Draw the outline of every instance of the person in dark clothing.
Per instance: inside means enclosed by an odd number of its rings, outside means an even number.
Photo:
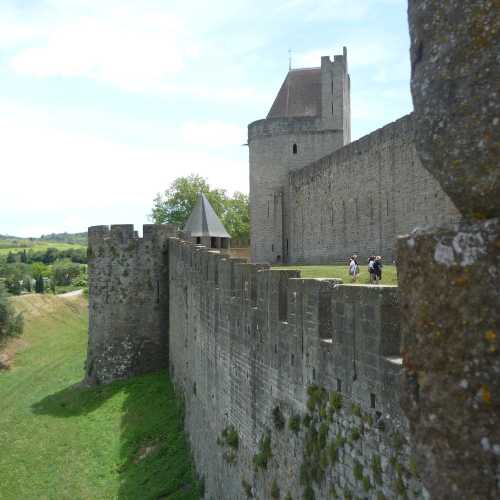
[[[373,264],[373,270],[375,278],[375,283],[377,283],[381,281],[382,277],[382,268],[383,266],[382,261],[382,257],[381,256],[377,256]]]
[[[368,264],[369,280],[370,284],[374,283],[375,277],[373,266],[375,261],[375,257],[374,256],[370,256],[368,260]]]

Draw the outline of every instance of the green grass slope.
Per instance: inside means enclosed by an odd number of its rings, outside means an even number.
[[[78,243],[66,243],[41,240],[2,240],[0,243],[0,255],[6,255],[10,252],[16,253],[25,250],[29,252],[29,250],[43,252],[50,248],[56,248],[61,251],[64,250],[86,248],[86,246]]]
[[[78,384],[82,378],[87,336],[87,305],[84,298],[31,295],[15,298],[16,308],[25,313],[26,329],[22,338],[24,346],[16,355],[11,370],[0,373],[0,499],[151,499],[188,500],[200,498],[182,422],[182,405],[175,397],[172,385],[165,374],[153,374],[92,389],[81,388]]]
[[[349,284],[352,282],[351,277],[348,273],[348,266],[347,265],[298,265],[276,266],[272,269],[301,270],[301,278],[341,278],[345,284]],[[397,285],[397,277],[396,266],[392,265],[384,265],[382,271],[382,279],[381,284],[390,285]],[[369,284],[369,274],[367,269],[367,265],[360,265],[360,273],[356,283],[361,284]]]

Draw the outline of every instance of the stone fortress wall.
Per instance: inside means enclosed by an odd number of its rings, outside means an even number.
[[[422,167],[415,150],[413,116],[410,114],[366,136],[339,149],[319,160],[289,174],[289,212],[288,221],[289,243],[288,262],[329,263],[333,261],[345,261],[349,255],[356,254],[366,257],[370,255],[383,255],[387,263],[395,259],[395,245],[397,236],[410,233],[415,227],[458,221],[460,217],[457,209],[431,174]]]
[[[323,157],[343,145],[343,135],[341,130],[331,129],[322,129],[323,123],[320,118],[306,118],[260,120],[251,124],[249,128],[250,180],[250,193],[251,243],[253,260],[257,262],[264,261],[276,262],[282,260],[285,235],[283,228],[287,221],[283,219],[286,212],[282,205],[286,203],[289,169],[298,169]]]
[[[89,314],[89,341],[86,368],[86,381],[90,384],[105,383],[115,379],[157,370],[168,366],[168,312],[169,308],[168,275],[164,254],[170,236],[178,236],[177,228],[167,225],[143,225],[143,238],[139,238],[132,225],[93,226],[88,230]]]
[[[300,279],[298,271],[275,271],[267,265],[250,264],[191,242],[189,236],[170,226],[144,226],[144,238],[138,238],[131,225],[97,226],[89,229],[89,342],[86,375],[87,384],[98,384],[168,367],[177,390],[185,398],[186,424],[198,473],[205,478],[206,499],[245,499],[251,493],[254,498],[269,499],[280,489],[282,498],[298,499],[314,491],[317,498],[328,498],[334,488],[339,497],[388,498],[420,498],[423,492],[409,452],[407,422],[400,410],[400,349],[398,289],[392,285],[375,287],[344,285],[336,279]],[[238,448],[234,448],[234,434],[238,435]]]
[[[183,394],[186,406],[185,426],[189,435],[198,473],[205,478],[206,499],[246,499],[250,494],[259,499],[271,499],[279,488],[281,498],[301,499],[312,488],[318,498],[330,498],[334,489],[340,498],[416,498],[422,498],[422,488],[415,471],[407,441],[408,426],[399,406],[400,349],[398,291],[393,285],[376,287],[344,285],[338,279],[300,279],[298,271],[275,271],[264,265],[249,264],[172,237],[168,246],[170,290],[170,372],[178,391]],[[230,445],[233,428],[239,439],[238,449]],[[299,416],[301,420],[300,431],[289,427]]]
[[[396,257],[394,249],[397,236],[408,233],[416,227],[459,221],[460,217],[457,209],[431,174],[423,168],[415,150],[413,115],[408,115],[351,143],[350,86],[347,64],[347,52],[344,47],[343,55],[335,55],[333,63],[328,56],[321,57],[321,68],[290,70],[266,119],[251,123],[248,128],[250,191],[251,245],[252,262],[317,264],[344,261],[355,252],[364,259],[373,254],[383,256],[388,263]],[[289,98],[296,104],[291,110],[286,104]],[[315,70],[319,76],[315,87],[312,75]],[[297,74],[309,82],[309,86],[297,79]]]

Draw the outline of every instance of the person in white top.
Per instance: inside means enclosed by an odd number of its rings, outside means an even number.
[[[350,258],[349,265],[349,273],[351,277],[353,284],[357,280],[359,273],[359,266],[357,262],[357,257],[358,256],[354,255]]]

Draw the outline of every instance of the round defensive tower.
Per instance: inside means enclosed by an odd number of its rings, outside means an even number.
[[[321,67],[290,70],[266,118],[252,123],[248,126],[248,137],[250,172],[251,255],[253,262],[286,263],[288,256],[288,178],[289,173],[321,158],[350,142],[350,86],[347,68],[347,55],[345,47],[342,55],[335,55],[333,61],[327,56],[321,58]]]

